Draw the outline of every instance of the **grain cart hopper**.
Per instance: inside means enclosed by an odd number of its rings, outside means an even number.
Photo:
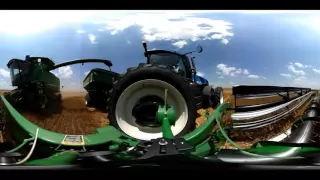
[[[162,136],[161,125],[156,122],[156,118],[158,106],[167,103],[174,108],[177,118],[176,124],[171,127],[174,136],[180,136],[185,134],[195,128],[195,120],[197,116],[197,110],[201,108],[215,107],[223,102],[223,91],[221,87],[214,88],[208,84],[208,81],[203,78],[196,75],[196,70],[193,56],[190,61],[187,55],[196,52],[200,53],[203,50],[201,46],[198,46],[197,50],[183,54],[176,53],[171,51],[161,50],[148,51],[146,43],[142,43],[145,51],[146,63],[141,63],[136,67],[127,68],[127,72],[121,76],[118,80],[114,82],[114,87],[110,92],[110,97],[107,102],[108,106],[108,116],[110,124],[121,130],[126,134],[134,138],[142,140],[148,140],[158,138]],[[168,93],[164,96],[164,91]]]
[[[88,73],[83,82],[83,87],[87,92],[86,96],[85,97],[85,102],[88,107],[101,107],[105,108],[106,106],[106,100],[109,96],[108,97],[108,93],[113,84],[113,80],[118,78],[119,74],[111,71],[112,62],[108,60],[98,59],[82,59],[78,60],[68,61],[54,66],[53,69],[56,69],[61,67],[75,64],[94,63],[102,63],[108,66],[109,70],[102,69],[98,68],[93,69]]]
[[[85,78],[83,82],[83,87],[87,92],[86,96],[85,97],[85,103],[87,107],[96,108],[96,107],[105,109],[107,105],[107,98],[109,98],[109,91],[112,89],[113,85],[113,81],[117,79],[119,76],[119,74],[108,70],[97,68],[95,68],[90,71]]]

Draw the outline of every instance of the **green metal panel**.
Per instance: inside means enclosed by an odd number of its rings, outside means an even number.
[[[47,71],[43,71],[38,69],[39,70],[33,71],[33,72],[31,76],[31,82],[44,81],[45,81],[47,85],[46,88],[47,89],[51,91],[58,92],[60,91],[60,81],[58,77],[57,77],[52,73]]]
[[[23,132],[15,131],[11,131],[16,135],[13,137],[20,138],[16,141],[22,142],[23,140],[35,135],[37,128],[39,128],[38,137],[39,140],[45,143],[47,148],[49,148],[48,144],[60,146],[70,147],[77,147],[96,146],[101,145],[112,142],[118,144],[125,142],[134,147],[138,142],[129,138],[129,137],[123,134],[115,128],[111,126],[108,126],[101,128],[96,129],[96,133],[88,135],[78,135],[83,137],[83,144],[67,144],[63,143],[65,138],[67,134],[58,133],[49,131],[38,126],[29,121],[13,108],[10,103],[6,100],[4,96],[1,95],[2,102],[6,107],[10,116],[11,116],[16,123]]]

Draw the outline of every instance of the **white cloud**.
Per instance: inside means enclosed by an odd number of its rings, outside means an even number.
[[[1,76],[5,78],[9,78],[10,76],[10,72],[6,70],[2,69],[0,69],[0,76]]]
[[[217,66],[218,72],[217,70],[217,74],[230,75],[232,71],[234,71],[237,69],[234,67],[228,67],[227,65],[223,64],[218,64]]]
[[[228,39],[234,35],[231,31],[232,27],[232,23],[222,20],[218,20],[210,18],[196,17],[197,13],[184,11],[184,12],[179,11],[163,12],[156,11],[152,12],[146,12],[126,14],[122,14],[122,16],[115,16],[111,18],[106,17],[104,21],[97,22],[106,25],[108,30],[111,31],[111,34],[116,34],[132,26],[139,26],[145,40],[150,42],[160,40],[165,40],[178,42],[182,41],[184,45],[189,40],[193,41],[202,40],[219,39],[222,43],[226,44],[230,41]]]
[[[204,73],[202,72],[197,72],[197,75],[203,77],[204,77]]]
[[[282,73],[283,74],[279,74],[282,76],[292,78],[290,77],[294,77],[290,74],[286,74]]]
[[[6,70],[1,68],[0,71],[0,89],[7,89],[9,90],[14,88],[11,85],[10,76],[10,72]]]
[[[307,68],[312,66],[309,65],[305,65],[301,63],[297,62],[295,63],[294,64],[294,65],[300,68]]]
[[[290,73],[284,73],[280,74],[281,76],[286,77],[287,77],[289,81],[285,81],[281,83],[281,85],[290,86],[305,87],[316,88],[320,88],[320,82],[318,78],[310,73],[312,71],[316,74],[320,74],[320,69],[314,68],[310,68],[314,66],[312,65],[307,65],[300,63],[291,63],[291,61],[287,67]],[[304,70],[301,70],[301,68],[304,68]],[[308,79],[308,81],[305,80]]]
[[[320,74],[320,69],[313,68],[312,70],[315,72],[313,73]]]
[[[249,75],[249,71],[246,69],[244,69],[243,72],[244,75]]]
[[[96,36],[95,36],[91,34],[89,34],[88,37],[89,39],[92,44],[96,44],[97,43],[96,40]]]
[[[85,31],[81,30],[77,30],[76,32],[80,34],[85,33]]]
[[[257,79],[261,77],[259,76],[254,74],[250,74],[249,76],[248,74],[248,78]]]
[[[178,48],[181,48],[188,44],[188,42],[184,40],[180,40],[182,41],[179,41],[172,43],[172,45]]]
[[[217,77],[220,79],[224,78],[224,76],[230,76],[235,77],[239,75],[243,75],[248,77],[249,78],[254,79],[263,78],[261,79],[266,79],[266,77],[261,76],[253,74],[250,74],[248,69],[237,68],[235,67],[231,67],[225,64],[218,64],[216,73],[222,76]]]
[[[88,71],[83,74],[86,76],[88,75],[90,71]]]
[[[223,39],[222,38],[221,43],[226,45],[227,43],[228,45],[229,41],[228,39]]]
[[[164,40],[176,42],[183,41],[191,41],[215,39],[219,40],[224,44],[228,44],[232,36],[234,35],[232,31],[232,23],[224,20],[207,17],[199,17],[198,14],[202,15],[222,11],[196,11],[192,10],[176,11],[91,11],[87,10],[71,11],[64,10],[46,11],[33,10],[27,11],[21,11],[17,10],[13,11],[7,11],[5,10],[0,12],[0,24],[1,22],[0,32],[15,34],[27,34],[40,32],[49,29],[68,23],[91,23],[105,26],[105,28],[100,28],[96,31],[102,31],[109,30],[111,34],[116,34],[130,27],[135,26],[140,28],[144,39],[150,42],[160,40]],[[96,39],[92,40],[93,35],[89,37],[92,42],[96,44]],[[84,33],[84,31],[77,29],[77,33]]]
[[[296,81],[302,81],[306,79],[306,77],[302,76],[298,77],[297,77],[293,80]]]
[[[307,74],[302,70],[299,70],[295,68],[292,64],[289,64],[288,67],[289,71],[290,71],[296,75],[299,76],[303,76]]]
[[[11,84],[10,80],[7,78],[0,78],[0,89],[11,90],[14,88]]]
[[[65,67],[61,67],[56,70],[52,71],[53,74],[58,77],[64,79],[70,79],[72,77],[73,73],[72,68],[69,66],[63,66]]]

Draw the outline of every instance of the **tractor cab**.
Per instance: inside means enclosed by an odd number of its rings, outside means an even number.
[[[145,42],[143,42],[143,45],[145,52],[144,54],[147,59],[147,64],[157,64],[162,65],[169,66],[179,74],[188,78],[193,79],[195,72],[196,74],[195,68],[194,57],[192,57],[190,61],[187,55],[190,54],[194,52],[198,52],[199,53],[203,51],[202,46],[198,46],[196,51],[192,51],[184,54],[178,54],[180,53],[164,50],[153,50],[149,51],[147,50],[147,46]]]
[[[7,67],[9,67],[12,84],[12,86],[20,86],[25,84],[30,81],[29,80],[32,73],[34,69],[40,68],[40,69],[45,71],[53,66],[54,66],[54,62],[48,58],[44,57],[30,57],[28,54],[25,59],[26,60],[16,59],[12,59],[8,62]]]

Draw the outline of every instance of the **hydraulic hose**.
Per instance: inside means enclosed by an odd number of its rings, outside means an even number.
[[[14,163],[6,164],[8,163],[4,164],[0,164],[0,166],[4,165],[2,166],[15,165],[19,165],[24,163],[29,160],[29,159],[33,153],[36,145],[38,136],[39,128],[37,128],[35,136],[32,147],[31,148],[29,152],[26,157],[19,161]]]

